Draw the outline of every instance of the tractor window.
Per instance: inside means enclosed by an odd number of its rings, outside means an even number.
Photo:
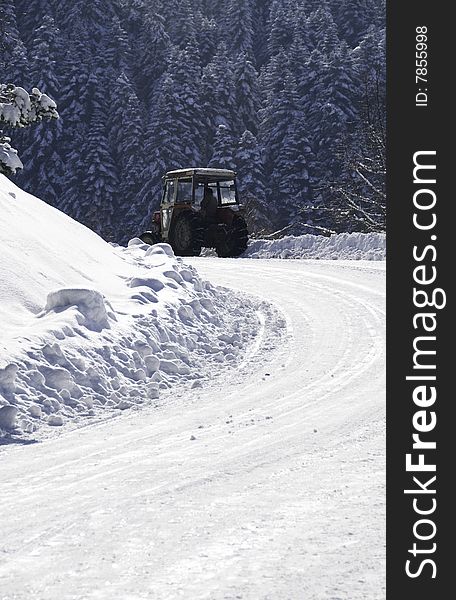
[[[175,180],[170,180],[168,181],[167,181],[164,195],[163,199],[163,203],[165,204],[174,202],[175,182]]]
[[[236,203],[236,194],[234,181],[221,181],[219,185],[220,189],[221,205],[231,205]]]
[[[195,205],[199,207],[204,196],[204,190],[205,184],[202,182],[199,182],[195,183]]]
[[[212,189],[214,196],[218,201],[218,197],[217,182],[206,183],[201,181],[195,184],[195,205],[200,206],[202,201],[204,197],[206,187],[207,188]]]
[[[188,180],[179,180],[178,184],[177,203],[192,203],[192,188],[193,190],[192,179]]]
[[[167,232],[169,228],[171,214],[172,210],[171,208],[168,208],[162,211],[162,231]]]
[[[214,194],[214,197],[218,199],[217,183],[208,183],[207,186],[210,190],[211,188]]]

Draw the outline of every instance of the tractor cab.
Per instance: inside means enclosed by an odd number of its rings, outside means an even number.
[[[174,211],[186,210],[190,206],[194,210],[201,211],[201,217],[216,217],[216,210],[228,207],[239,207],[239,202],[236,187],[236,175],[234,171],[218,169],[184,169],[167,172],[163,179],[164,183],[160,213],[161,219],[162,233],[166,236],[170,228]]]
[[[140,238],[147,243],[157,243],[161,241],[170,243],[176,255],[199,255],[203,247],[215,248],[219,256],[238,256],[246,250],[248,239],[247,226],[243,217],[236,184],[236,174],[233,170],[201,168],[168,171],[163,178],[163,192],[159,211],[154,213],[152,230],[144,233]]]

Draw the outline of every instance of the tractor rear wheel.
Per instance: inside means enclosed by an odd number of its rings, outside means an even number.
[[[192,211],[186,210],[177,216],[170,232],[170,243],[176,256],[199,256],[204,242],[204,231],[203,224],[200,217]]]
[[[248,231],[247,224],[244,218],[239,215],[235,215],[232,222],[231,226],[225,228],[225,232],[221,239],[217,242],[216,251],[218,256],[224,258],[240,256],[247,248],[248,244]]]

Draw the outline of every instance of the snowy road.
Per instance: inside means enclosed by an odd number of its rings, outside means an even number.
[[[287,316],[289,336],[279,349],[271,350],[272,325],[265,321],[261,338],[252,349],[241,371],[205,389],[181,395],[157,408],[136,412],[110,422],[70,432],[43,443],[5,448],[0,454],[0,599],[5,600],[53,600],[232,599],[374,600],[384,598],[384,335],[385,263],[258,260],[226,260],[203,258],[191,260],[201,273],[215,283],[257,294],[275,303]]]

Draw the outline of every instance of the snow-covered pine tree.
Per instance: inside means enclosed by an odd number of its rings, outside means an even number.
[[[171,48],[170,38],[165,28],[164,18],[159,14],[145,15],[143,22],[135,23],[135,34],[138,28],[138,32],[134,37],[132,54],[135,58],[132,66],[133,78],[140,99],[150,111],[156,101],[156,95],[167,67]]]
[[[56,58],[62,55],[63,47],[61,41],[61,34],[52,17],[45,15],[34,32],[29,54],[30,56],[30,74],[32,79],[37,82],[37,87],[52,97],[57,97],[60,86],[60,69]]]
[[[257,72],[249,56],[245,52],[238,55],[234,65],[234,70],[233,72],[236,96],[235,97],[237,112],[237,130],[241,132],[249,130],[256,135],[258,128],[258,115],[261,101],[259,84]]]
[[[268,233],[272,231],[272,225],[268,215],[270,212],[266,202],[265,179],[261,149],[257,139],[252,132],[246,130],[240,138],[235,157],[238,176],[238,189],[240,196],[241,203],[246,207],[246,215],[250,233]]]
[[[278,194],[281,200],[281,209],[283,213],[281,217],[283,224],[295,224],[294,230],[303,233],[308,233],[307,223],[302,217],[306,208],[312,201],[312,193],[310,181],[312,172],[314,168],[314,159],[308,135],[306,123],[304,115],[298,110],[294,115],[288,132],[279,151],[271,177],[276,182]],[[310,233],[316,233],[312,229]]]
[[[341,151],[342,159],[342,175],[333,185],[331,202],[337,208],[339,216],[338,230],[384,231],[386,224],[386,113],[384,36],[371,25],[363,41],[353,52],[355,68],[358,78],[359,93],[357,112],[353,127],[353,132],[343,140]]]
[[[270,10],[270,0],[254,0],[252,12],[253,32],[253,54],[257,68],[260,69],[267,61],[269,57],[268,46],[268,22]]]
[[[108,139],[113,150],[113,157],[116,167],[116,173],[119,180],[119,185],[115,195],[116,204],[121,212],[119,219],[123,221],[123,215],[130,226],[125,232],[126,238],[119,236],[119,240],[128,241],[128,235],[133,235],[139,230],[144,214],[138,213],[136,202],[141,185],[141,177],[145,167],[146,158],[143,152],[144,144],[143,140],[144,134],[143,128],[144,118],[139,100],[131,83],[123,72],[116,81],[112,90],[111,108],[108,126]]]
[[[133,86],[126,74],[122,72],[115,82],[111,90],[110,109],[108,123],[108,134],[111,145],[114,149],[113,156],[117,165],[123,174],[131,158],[136,154],[136,158],[139,159],[138,152],[142,146],[143,128],[143,121],[144,117],[139,100],[136,94]]]
[[[303,82],[307,80],[311,75],[307,69],[307,65],[310,55],[309,48],[304,39],[295,33],[295,36],[289,50],[287,57],[287,61],[288,67],[295,78],[297,83],[299,93]],[[304,105],[303,98],[301,104]]]
[[[312,134],[317,170],[314,176],[320,190],[324,190],[330,183],[340,176],[341,164],[338,148],[345,138],[351,131],[356,114],[356,101],[358,96],[357,81],[350,51],[345,44],[341,44],[340,48],[329,56],[329,60],[325,61],[312,95],[313,99],[309,111],[309,118]]]
[[[277,95],[283,87],[283,80],[284,70],[288,68],[288,59],[287,54],[283,48],[275,55],[262,67],[259,80],[262,104],[263,106],[268,99]]]
[[[367,80],[377,83],[380,91],[384,96],[386,84],[386,64],[385,31],[381,29],[380,30],[371,25],[361,43],[353,50],[352,54],[354,67],[361,83]]]
[[[0,4],[0,83],[15,83],[15,85],[28,87],[29,83],[28,62],[27,51],[24,43],[21,38],[17,24],[16,17],[16,10],[14,0],[3,0]]]
[[[63,184],[64,191],[56,206],[74,218],[80,219],[78,202],[80,195],[83,190],[82,185],[85,175],[83,164],[83,150],[89,122],[89,101],[91,92],[89,82],[91,74],[90,69],[91,59],[89,49],[86,43],[86,30],[82,27],[76,31],[80,33],[70,40],[61,60],[62,72],[63,73],[60,94],[59,108],[63,125],[62,137],[58,148],[56,148],[63,157],[65,168],[63,179]]]
[[[162,15],[168,20],[171,43],[183,50],[191,40],[195,40],[198,35],[197,28],[195,22],[195,15],[198,11],[194,9],[192,0],[178,0],[177,5],[173,1],[165,3]]]
[[[29,47],[31,46],[36,35],[36,31],[40,26],[45,18],[46,17],[54,18],[54,9],[56,2],[55,0],[15,0],[17,14],[21,16],[20,23],[20,31],[23,42]]]
[[[234,156],[234,143],[232,134],[226,125],[221,124],[217,128],[214,141],[212,157],[208,165],[209,167],[223,169],[230,169],[235,170],[236,166]]]
[[[106,70],[94,60],[84,75],[85,83],[77,79],[74,83],[79,95],[70,94],[69,99],[76,110],[79,102],[83,105],[80,114],[71,114],[70,127],[65,128],[65,142],[67,150],[66,164],[71,164],[71,168],[66,172],[64,184],[65,190],[62,200],[62,209],[110,240],[114,240],[116,224],[115,217],[120,214],[114,211],[114,202],[118,187],[118,176],[113,157],[113,150],[108,139],[108,120],[110,101],[107,82],[110,77],[110,70]],[[100,215],[99,224],[96,223],[96,214]],[[68,107],[65,108],[64,119],[68,113]],[[100,149],[97,155],[97,139]]]
[[[324,77],[327,66],[327,61],[323,54],[315,48],[307,57],[302,66],[298,70],[295,66],[294,73],[296,73],[297,89],[299,98],[299,102],[306,115],[309,120],[309,135],[313,138],[313,124],[310,118],[315,107],[315,104],[319,104],[321,100],[320,95],[324,90],[320,84],[321,79]]]
[[[174,117],[174,136],[181,147],[183,156],[188,164],[196,164],[201,162],[205,138],[203,134],[204,129],[203,112],[201,102],[199,81],[201,77],[201,71],[197,44],[194,39],[190,39],[184,50],[174,49],[171,56],[168,72],[172,77],[174,84],[174,90],[169,90],[171,94],[170,102],[171,113]]]
[[[202,66],[206,66],[210,62],[216,51],[219,40],[218,24],[215,19],[206,17],[208,16],[203,14],[198,16],[199,27],[198,30],[197,40]]]
[[[29,191],[54,206],[58,206],[60,202],[64,188],[65,168],[65,162],[59,151],[61,147],[59,140],[62,136],[63,123],[60,119],[55,123],[38,125],[29,145],[22,154],[24,170],[19,173],[17,180],[18,184],[22,186],[22,181],[27,177]],[[32,176],[28,175],[31,170]]]
[[[21,186],[23,180],[27,179],[30,191],[44,200],[55,206],[59,203],[63,188],[64,166],[62,143],[63,119],[59,119],[49,124],[41,123],[31,130],[26,130],[21,141],[25,149],[22,155],[24,166],[18,177],[18,182]],[[63,50],[60,41],[60,31],[55,25],[53,18],[46,15],[35,31],[31,44],[31,64],[30,71],[32,80],[37,82],[37,87],[60,103],[60,75],[55,58],[61,55]]]
[[[227,27],[227,41],[231,55],[235,55],[242,52],[251,55],[253,48],[253,40],[254,36],[253,29],[253,0],[230,0],[227,6],[227,13],[226,17]]]
[[[217,18],[221,15],[226,8],[226,0],[201,0],[201,13],[207,15],[211,18]]]
[[[297,94],[295,88],[296,84],[290,72],[286,70],[282,72],[282,81],[278,79],[270,84],[269,89],[271,90],[267,96],[259,115],[260,117],[259,138],[265,150],[265,167],[267,172],[271,172],[271,168],[286,135],[294,113],[296,110]]]
[[[129,38],[119,18],[115,16],[104,34],[103,44],[106,48],[105,56],[107,62],[113,70],[113,77],[118,73],[124,73],[130,80],[133,76],[133,65],[134,63],[133,54]]]
[[[308,39],[309,50],[318,49],[324,54],[329,55],[331,52],[336,51],[339,45],[339,38],[336,24],[327,1],[325,1],[313,12],[309,15],[307,23]]]
[[[86,31],[82,28],[75,30],[76,35],[70,39],[60,58],[62,76],[59,93],[59,107],[64,123],[64,147],[68,141],[70,146],[74,129],[80,124],[88,122],[88,105],[90,100],[89,89],[89,81],[91,70],[91,56],[86,43]]]
[[[216,130],[219,125],[224,125],[234,132],[235,128],[234,124],[237,120],[236,111],[236,95],[234,77],[231,61],[229,60],[225,45],[221,43],[214,58],[203,70],[201,85],[202,97],[202,103],[204,119],[204,131],[206,150],[205,154],[206,160],[210,160],[212,153],[212,147]]]
[[[8,131],[16,128],[23,128],[46,119],[56,119],[59,117],[55,103],[50,97],[45,94],[40,92],[37,88],[33,88],[30,94],[24,89],[10,84],[0,84],[0,126],[7,129]],[[17,152],[10,144],[11,139],[0,130],[0,173],[11,175],[23,167],[22,163],[17,154]]]
[[[80,209],[81,221],[109,241],[116,241],[119,237],[119,231],[118,220],[120,216],[118,207],[115,201],[116,193],[119,182],[110,148],[108,142],[106,132],[106,113],[98,107],[93,112],[86,138],[84,140],[82,149],[84,178],[80,185],[77,199]]]
[[[375,22],[376,12],[376,8],[374,0],[342,0],[339,4],[339,8],[337,16],[342,36],[351,47],[355,47],[365,35],[370,25]]]
[[[116,15],[116,3],[109,0],[92,0],[88,3],[87,0],[72,0],[70,1],[59,1],[55,2],[55,19],[60,29],[64,31],[71,32],[74,30],[75,26],[84,28],[88,34],[88,43],[90,48],[95,49],[105,30],[106,26],[112,22]]]
[[[268,49],[270,56],[277,54],[282,49],[287,50],[291,44],[293,39],[293,11],[291,8],[291,0],[273,0],[270,11],[269,18],[269,26]]]
[[[162,184],[161,178],[166,171],[186,166],[187,160],[185,149],[185,124],[178,122],[175,110],[175,83],[173,78],[169,73],[164,79],[161,86],[157,104],[154,108],[151,120],[146,129],[144,150],[145,164],[140,180],[140,189],[135,199],[134,203],[138,215],[143,215],[142,228],[146,228],[150,222],[151,214],[160,204]]]
[[[72,135],[72,143],[68,147],[67,153],[65,157],[66,165],[72,165],[66,169],[63,182],[64,190],[56,206],[66,214],[83,223],[85,206],[84,199],[85,192],[83,183],[87,175],[83,152],[86,146],[89,126],[81,122],[78,126],[71,129]]]
[[[183,167],[187,159],[186,151],[185,136],[187,132],[185,120],[179,123],[180,112],[176,112],[175,99],[176,84],[172,74],[167,74],[160,89],[159,100],[152,115],[151,126],[147,129],[146,146],[146,156],[156,159],[147,161],[150,163],[156,162],[162,165],[158,172],[161,177],[165,170]],[[152,156],[148,151],[153,151]]]
[[[303,124],[304,118],[299,108],[298,94],[295,79],[289,71],[285,71],[282,89],[276,95],[270,96],[261,112],[260,139],[265,149],[265,168],[268,175],[267,195],[271,205],[271,216],[281,228],[295,219],[307,198],[309,177],[307,163],[312,161],[310,146]]]
[[[293,20],[293,44],[301,48],[305,47],[308,49],[311,45],[309,37],[309,22],[308,18],[309,14],[309,8],[307,2],[303,3],[302,2],[297,4]],[[299,66],[293,61],[292,64],[295,66]],[[290,54],[292,51],[290,47]]]
[[[385,30],[386,22],[386,0],[374,0],[375,10],[375,19],[371,25],[373,25],[380,30]]]

